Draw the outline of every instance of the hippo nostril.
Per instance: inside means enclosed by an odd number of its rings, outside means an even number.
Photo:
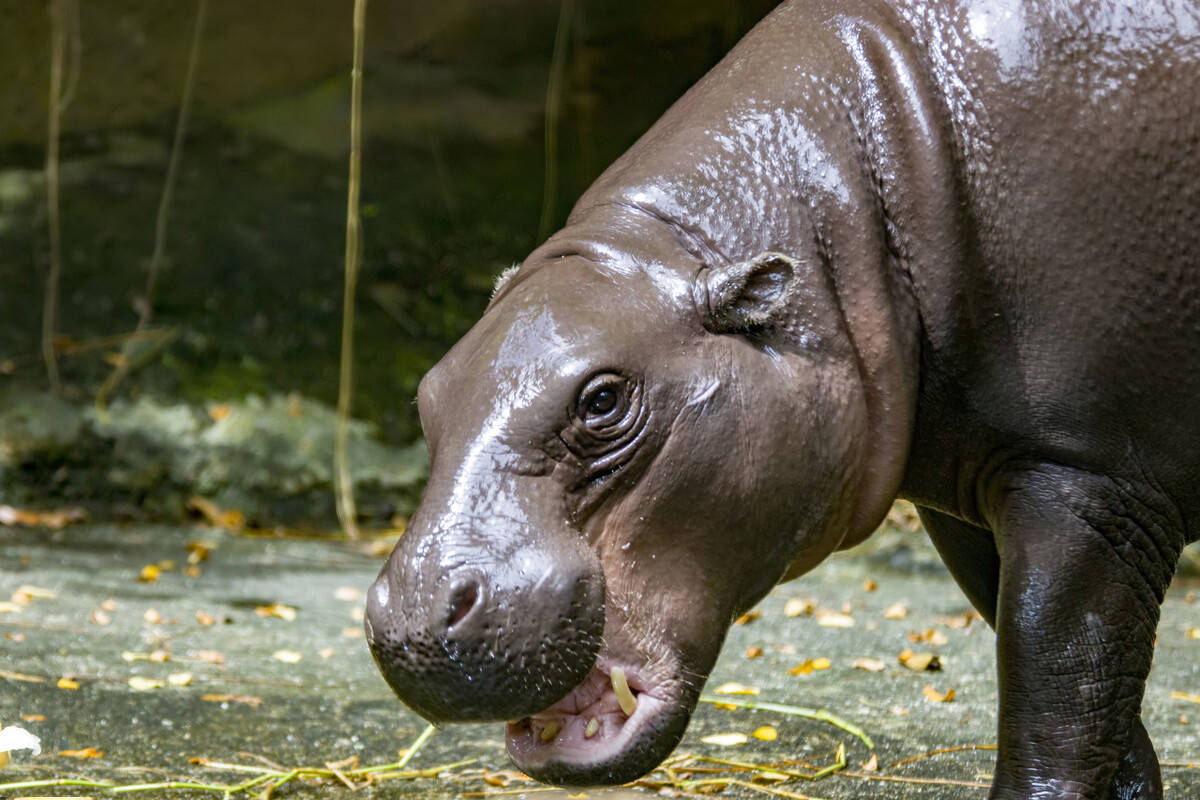
[[[447,623],[446,628],[452,628],[464,619],[479,602],[480,594],[479,582],[475,578],[456,584],[450,593]]]

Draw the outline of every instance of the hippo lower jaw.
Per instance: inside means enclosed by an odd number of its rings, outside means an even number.
[[[578,686],[549,708],[506,725],[507,750],[516,766],[541,782],[569,786],[590,786],[626,783],[650,771],[670,753],[682,736],[696,700],[695,692],[686,690],[679,680],[654,680],[653,671],[641,665],[623,663],[601,654],[591,672]],[[615,667],[623,669],[637,705],[629,716],[622,710],[610,675]]]

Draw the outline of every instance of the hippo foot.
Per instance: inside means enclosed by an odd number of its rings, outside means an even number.
[[[601,656],[588,676],[577,687],[547,709],[506,724],[508,752],[516,766],[541,782],[570,786],[589,786],[625,783],[647,773],[672,751],[682,736],[695,701],[695,696],[686,699],[678,681],[656,681],[649,669],[631,665],[622,666]],[[614,670],[625,679],[628,694],[620,687],[620,679],[614,680]]]
[[[1160,767],[1152,744],[1140,719],[1135,721],[1129,749],[1119,763],[1113,782],[1112,800],[1162,800],[1163,794]]]

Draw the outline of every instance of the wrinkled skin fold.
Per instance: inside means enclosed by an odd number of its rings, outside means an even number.
[[[993,798],[1159,799],[1158,759],[1139,716],[1161,599],[1200,518],[1200,46],[1200,10],[1194,2],[1080,3],[833,1],[783,3],[584,193],[565,226],[502,280],[483,318],[422,381],[418,400],[431,456],[431,479],[418,513],[369,592],[366,635],[380,670],[401,699],[432,721],[503,720],[513,762],[539,780],[566,785],[622,783],[650,771],[678,743],[731,622],[772,588],[870,534],[897,495],[911,499],[960,587],[997,632],[1000,718]]]

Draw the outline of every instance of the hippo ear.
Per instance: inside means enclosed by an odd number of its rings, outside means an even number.
[[[765,252],[746,261],[704,268],[698,275],[693,290],[694,298],[705,328],[714,333],[750,333],[782,324],[788,316],[800,261],[776,252]]]

